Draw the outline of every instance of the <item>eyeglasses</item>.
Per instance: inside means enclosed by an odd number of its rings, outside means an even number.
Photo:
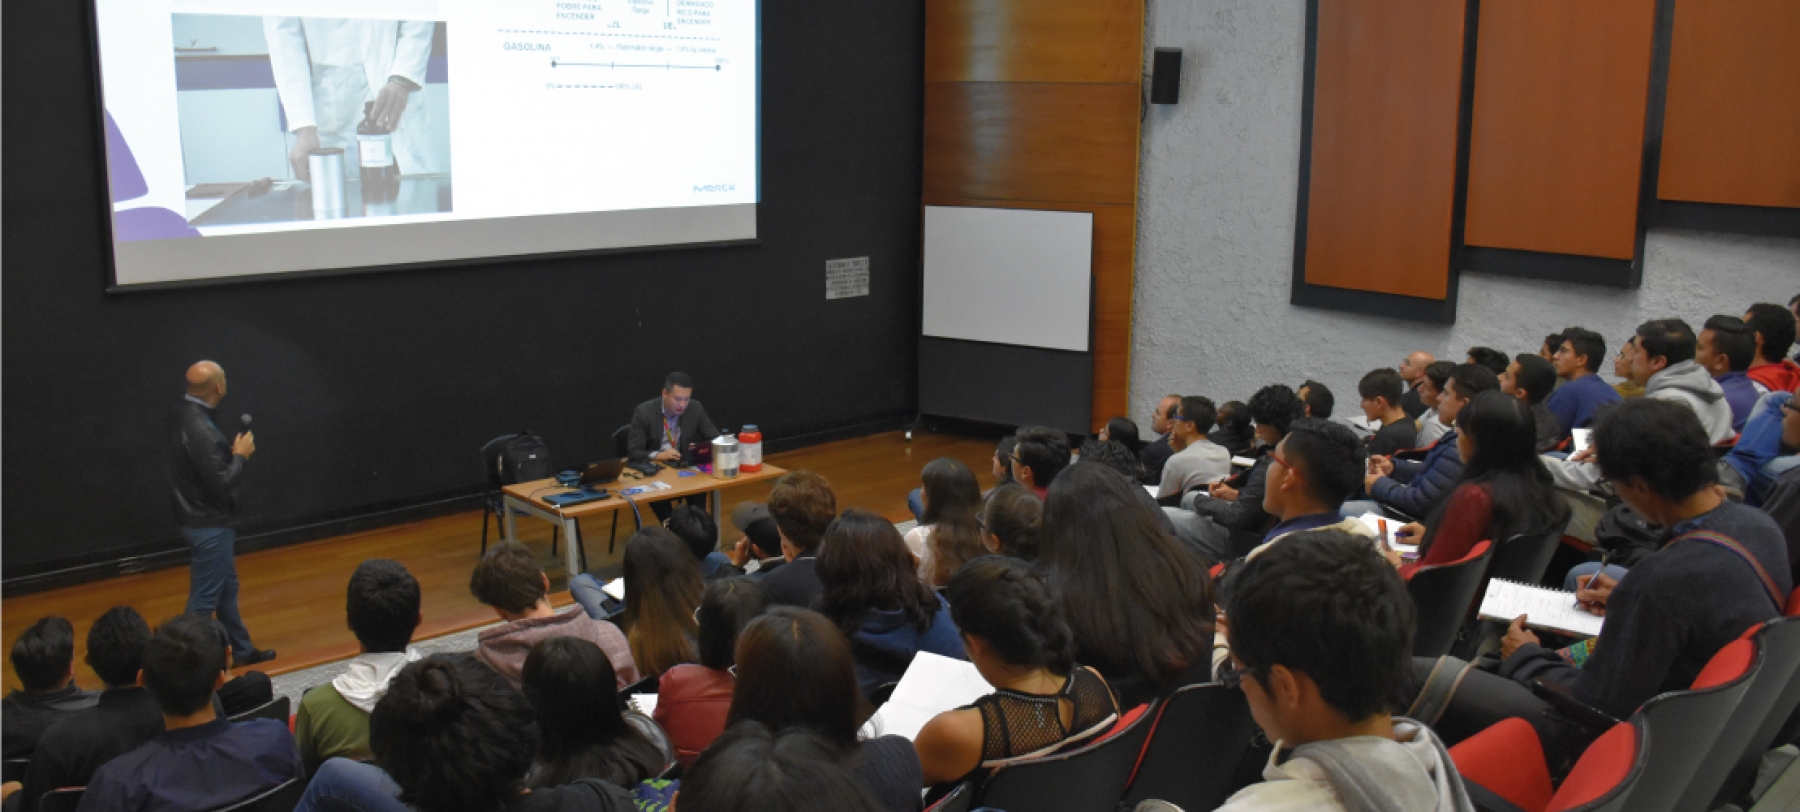
[[[1234,690],[1240,689],[1243,675],[1238,669],[1234,658],[1227,658],[1220,666],[1217,676],[1218,682],[1227,689]]]
[[[1290,475],[1299,476],[1299,473],[1290,462],[1286,460],[1278,453],[1273,448],[1269,452],[1270,458],[1275,462],[1281,465],[1289,471]]]
[[[728,674],[735,680],[737,677],[736,667],[734,663],[733,665],[727,667]]]

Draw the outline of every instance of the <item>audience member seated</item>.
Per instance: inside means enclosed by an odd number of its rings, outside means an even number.
[[[659,675],[669,668],[696,660],[696,613],[704,588],[704,582],[686,545],[670,531],[660,527],[647,527],[635,533],[628,541],[623,558],[623,576],[625,591],[625,609],[621,617],[639,678]]]
[[[1102,428],[1098,435],[1098,439],[1103,442],[1118,442],[1127,448],[1134,456],[1140,453],[1145,446],[1145,442],[1141,439],[1138,427],[1133,421],[1124,417],[1113,417]]]
[[[1236,401],[1229,401],[1219,406],[1216,417],[1217,428],[1208,433],[1208,440],[1224,448],[1233,456],[1240,456],[1248,454],[1254,444],[1255,439],[1252,418],[1245,403]]]
[[[1438,442],[1451,428],[1438,418],[1437,407],[1450,377],[1457,365],[1447,361],[1437,361],[1428,365],[1419,385],[1421,400],[1428,408],[1417,420],[1418,432],[1414,448],[1429,448]]]
[[[1359,383],[1360,406],[1364,417],[1377,428],[1366,442],[1366,449],[1370,455],[1390,456],[1396,452],[1416,448],[1417,424],[1407,417],[1400,405],[1402,382],[1397,372],[1387,368],[1379,368],[1366,374]]]
[[[1426,367],[1436,360],[1430,352],[1416,351],[1407,356],[1397,368],[1408,389],[1402,397],[1401,405],[1408,416],[1416,421],[1428,408],[1422,397],[1421,387]]]
[[[699,505],[687,504],[674,509],[663,525],[686,545],[699,566],[702,579],[709,580],[743,574],[741,570],[733,564],[729,556],[719,550],[719,528],[711,513]]]
[[[1019,760],[1041,756],[1104,731],[1117,717],[1120,710],[1105,680],[1097,672],[1074,662],[1072,635],[1062,616],[1059,602],[1029,564],[999,555],[975,559],[956,573],[947,589],[952,613],[971,661],[996,691],[963,708],[939,714],[920,730],[914,742],[927,786],[957,781]]]
[[[1303,403],[1307,417],[1325,419],[1330,417],[1334,406],[1334,397],[1330,390],[1322,384],[1311,380],[1306,380],[1298,390],[1298,395]]]
[[[296,812],[464,812],[468,810],[503,810],[507,812],[635,812],[630,794],[617,786],[592,778],[559,787],[527,788],[526,779],[539,744],[532,707],[525,696],[492,671],[467,656],[439,654],[406,666],[391,683],[387,695],[371,714],[370,733],[375,765],[338,758],[327,761],[310,782]]]
[[[1011,463],[1013,478],[1020,484],[1032,489],[1041,499],[1056,476],[1071,464],[1071,455],[1067,435],[1060,430],[1048,427],[1035,426],[1020,428],[1015,435],[1016,444]]]
[[[1159,401],[1152,416],[1152,430],[1157,436],[1146,444],[1139,456],[1146,470],[1145,484],[1158,485],[1166,460],[1174,453],[1170,436],[1174,415],[1178,413],[1181,396],[1171,394],[1164,397]]]
[[[1504,374],[1509,363],[1506,354],[1495,349],[1483,346],[1471,347],[1468,352],[1466,362],[1484,367],[1494,372],[1498,376]]]
[[[1760,506],[1780,526],[1787,541],[1789,560],[1795,582],[1800,584],[1800,464],[1779,475]],[[1782,443],[1791,449],[1800,449],[1800,405],[1790,399],[1783,404]]]
[[[557,613],[548,600],[549,581],[529,548],[512,539],[494,545],[483,555],[471,577],[471,592],[478,601],[494,610],[503,623],[479,633],[474,657],[517,687],[525,658],[534,644],[550,637],[571,636],[589,640],[605,651],[614,666],[620,688],[640,679],[626,636],[614,624],[596,619],[579,605]]]
[[[741,633],[736,654],[737,681],[726,732],[712,748],[728,747],[735,728],[749,721],[773,730],[806,728],[823,736],[842,765],[848,767],[860,780],[879,808],[891,812],[915,812],[920,808],[922,782],[919,759],[910,741],[898,735],[883,735],[861,741],[857,729],[871,711],[858,683],[850,642],[829,619],[813,611],[777,605],[753,621]],[[695,773],[703,773],[712,755],[711,749],[696,762]],[[761,809],[744,798],[738,809]]]
[[[1457,439],[1460,458],[1464,461],[1463,476],[1455,489],[1423,525],[1409,523],[1400,533],[1419,541],[1419,560],[1403,563],[1398,553],[1388,549],[1386,554],[1408,580],[1419,566],[1433,566],[1460,560],[1483,539],[1499,544],[1520,534],[1560,531],[1569,521],[1569,511],[1537,455],[1535,418],[1520,399],[1495,391],[1479,393],[1459,413]],[[1545,364],[1540,357],[1522,356]]]
[[[54,722],[70,713],[91,708],[98,702],[99,694],[76,687],[73,679],[74,637],[72,624],[62,617],[50,616],[38,620],[16,638],[10,652],[10,661],[23,687],[8,694],[0,703],[0,735],[4,742],[4,757],[8,759],[30,758],[45,730]]]
[[[1675,401],[1686,404],[1699,419],[1713,445],[1729,441],[1735,434],[1732,411],[1719,384],[1694,361],[1697,349],[1697,339],[1690,326],[1680,319],[1651,320],[1639,326],[1633,340],[1632,379],[1644,385],[1646,398]]]
[[[1613,361],[1613,374],[1622,380],[1613,385],[1614,390],[1620,395],[1621,399],[1630,399],[1644,396],[1644,387],[1638,382],[1631,379],[1631,372],[1632,356],[1635,352],[1634,342],[1626,341],[1620,348]]]
[[[1232,652],[1228,682],[1240,686],[1256,721],[1275,748],[1263,773],[1264,781],[1239,790],[1219,809],[1234,812],[1261,810],[1403,810],[1407,812],[1472,812],[1473,808],[1448,752],[1428,728],[1412,720],[1390,716],[1390,702],[1407,681],[1415,622],[1413,606],[1404,586],[1363,539],[1332,531],[1312,531],[1271,550],[1232,572],[1225,607]]]
[[[1194,488],[1201,487],[1225,478],[1231,474],[1230,452],[1208,440],[1204,429],[1214,424],[1216,415],[1212,401],[1199,395],[1182,398],[1179,414],[1172,421],[1171,445],[1176,451],[1165,464],[1157,494],[1158,500],[1168,500]]]
[[[144,649],[152,634],[146,621],[128,605],[111,608],[92,625],[86,639],[86,661],[106,686],[94,707],[66,714],[46,729],[30,762],[19,796],[19,809],[28,812],[35,810],[43,794],[57,788],[85,786],[99,766],[149,741],[165,731],[162,713],[154,698],[138,681]]]
[[[304,773],[292,734],[283,722],[263,718],[235,723],[215,712],[213,693],[226,683],[230,646],[222,627],[209,617],[185,614],[164,622],[145,645],[142,660],[142,680],[162,711],[165,731],[144,744],[100,766],[91,776],[79,805],[79,810],[212,810],[247,799],[292,780],[303,780]]]
[[[1078,460],[1083,463],[1092,463],[1105,465],[1133,482],[1142,481],[1145,473],[1138,456],[1129,451],[1123,444],[1111,441],[1102,441],[1093,436],[1082,443]],[[1149,497],[1146,490],[1146,496],[1154,503],[1154,497]]]
[[[1744,318],[1756,335],[1756,348],[1755,359],[1747,372],[1748,377],[1770,392],[1792,392],[1800,388],[1800,366],[1786,357],[1796,340],[1796,316],[1787,309],[1774,304],[1760,303],[1750,307]]]
[[[996,488],[1017,482],[1012,476],[1011,459],[1016,449],[1017,439],[1015,435],[1008,435],[998,441],[992,460],[991,472],[996,479]],[[919,511],[914,514],[916,519],[922,515],[923,508],[921,503]],[[983,494],[984,499],[993,489]]]
[[[1547,396],[1554,390],[1557,378],[1553,364],[1537,355],[1519,354],[1500,378],[1500,390],[1526,404],[1533,419],[1536,452],[1542,453],[1553,450],[1560,444],[1561,428],[1555,416],[1546,405]]]
[[[1720,469],[1722,484],[1741,495],[1744,502],[1752,506],[1763,506],[1771,494],[1777,480],[1789,470],[1800,465],[1800,427],[1788,428],[1794,421],[1797,394],[1782,392],[1773,392],[1760,397],[1737,440],[1723,458],[1725,466]]]
[[[666,731],[678,760],[689,766],[724,730],[735,681],[730,671],[735,662],[735,647],[742,629],[769,606],[767,595],[754,581],[746,578],[727,578],[709,582],[697,614],[699,634],[699,662],[679,665],[664,673],[659,681],[657,702],[653,715],[656,722]]]
[[[359,643],[360,654],[347,663],[345,671],[330,682],[307,691],[301,698],[294,722],[294,731],[303,765],[310,776],[325,760],[336,756],[365,761],[371,756],[368,737],[368,716],[385,692],[390,681],[405,665],[420,658],[420,654],[409,647],[414,632],[422,621],[420,585],[398,561],[372,558],[359,565],[350,578],[346,596],[347,625]]]
[[[778,528],[783,558],[787,563],[760,580],[772,603],[810,608],[817,605],[823,589],[816,570],[816,558],[824,532],[837,514],[835,494],[828,480],[812,471],[801,470],[788,473],[779,478],[770,494],[767,507]]]
[[[1698,338],[1695,360],[1720,385],[1732,413],[1733,431],[1740,431],[1761,394],[1756,383],[1748,377],[1747,370],[1756,357],[1755,333],[1746,323],[1736,317],[1716,315],[1707,320]]]
[[[818,608],[849,638],[854,649],[858,683],[867,695],[885,683],[897,682],[919,650],[959,659],[967,658],[946,604],[918,577],[913,558],[892,523],[871,512],[851,508],[834,521],[826,532],[818,564],[818,575],[825,588]]]
[[[730,548],[727,554],[734,566],[753,579],[760,580],[786,561],[781,548],[781,538],[779,530],[765,503],[741,502],[733,509],[732,523],[742,535]]]
[[[1014,484],[997,488],[991,492],[983,507],[981,518],[984,545],[990,552],[1009,556],[1030,562],[1038,559],[1038,536],[1041,529],[1042,501],[1028,489]]]
[[[611,663],[599,648],[581,638],[548,638],[533,647],[522,670],[522,692],[530,704],[538,728],[535,755],[525,783],[532,790],[558,787],[590,778],[629,790],[640,782],[657,776],[674,759],[670,742],[655,722],[637,712],[624,713]]]
[[[1569,436],[1572,430],[1590,428],[1600,407],[1621,401],[1621,394],[1596,375],[1604,358],[1605,346],[1603,337],[1598,333],[1578,327],[1571,327],[1563,332],[1564,340],[1551,359],[1557,374],[1565,382],[1550,395],[1546,405],[1556,417],[1562,434],[1558,439]]]
[[[1209,679],[1207,652],[1212,635],[1211,583],[1200,557],[1166,531],[1155,512],[1138,499],[1139,487],[1100,465],[1077,465],[1065,472],[1052,486],[1044,506],[1039,560],[1048,580],[1064,603],[1064,614],[1074,635],[1076,660],[1097,669],[1116,690],[1124,707],[1134,707],[1182,686]]]
[[[744,809],[759,812],[880,812],[886,807],[871,797],[862,780],[839,764],[838,746],[827,738],[805,729],[789,729],[777,735],[761,724],[747,722],[735,727],[708,750],[684,779],[678,807],[684,812],[739,812]]]
[[[924,505],[923,520],[905,535],[905,545],[918,560],[917,575],[931,587],[941,587],[962,563],[981,554],[980,527],[976,518],[982,502],[979,485],[972,471],[960,461],[949,457],[940,457],[927,464],[921,473]]]
[[[1453,428],[1430,448],[1424,459],[1419,461],[1377,456],[1370,457],[1364,483],[1367,493],[1382,507],[1415,518],[1427,516],[1445,499],[1462,476],[1464,465],[1457,448],[1457,431]],[[1460,413],[1475,395],[1499,389],[1498,377],[1485,367],[1466,363],[1456,368],[1439,400],[1438,420],[1454,428]]]
[[[1504,638],[1498,674],[1473,669],[1464,676],[1435,730],[1447,741],[1456,742],[1506,717],[1521,716],[1538,728],[1553,773],[1561,774],[1590,738],[1559,723],[1527,686],[1539,678],[1583,703],[1621,720],[1654,694],[1688,687],[1712,655],[1752,626],[1780,615],[1782,602],[1793,587],[1785,542],[1773,521],[1761,512],[1726,500],[1718,490],[1707,435],[1690,408],[1663,400],[1645,397],[1610,408],[1595,426],[1594,441],[1601,470],[1620,499],[1652,523],[1666,528],[1670,541],[1635,564],[1623,580],[1600,574],[1576,594],[1582,605],[1607,618],[1599,637],[1566,651],[1550,650],[1516,619]],[[1414,666],[1422,684],[1435,663],[1419,659]]]
[[[1207,492],[1192,492],[1184,499],[1184,508],[1164,508],[1180,539],[1195,546],[1211,562],[1223,562],[1242,555],[1259,543],[1272,519],[1263,507],[1269,467],[1275,463],[1271,454],[1262,454],[1250,470],[1241,492],[1223,484],[1215,485]],[[1295,393],[1285,385],[1277,384],[1262,388],[1250,399],[1247,410],[1254,420],[1256,438],[1261,445],[1272,449],[1285,437],[1291,424],[1301,417],[1303,407]]]

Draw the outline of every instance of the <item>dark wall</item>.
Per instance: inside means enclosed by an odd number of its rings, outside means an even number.
[[[893,420],[914,410],[919,266],[923,4],[768,0],[763,9],[761,245],[548,259],[109,295],[94,68],[84,0],[4,5],[3,190],[4,577],[9,580],[178,547],[162,469],[162,418],[181,393],[185,366],[208,357],[228,370],[230,392],[219,412],[228,430],[240,413],[253,413],[259,450],[248,466],[242,500],[245,537],[294,538],[294,528],[472,493],[481,483],[475,450],[495,434],[527,428],[542,434],[565,467],[609,453],[610,434],[674,367],[694,375],[698,397],[722,427],[757,422],[772,442]],[[871,256],[872,296],[827,302],[824,298],[825,259]]]

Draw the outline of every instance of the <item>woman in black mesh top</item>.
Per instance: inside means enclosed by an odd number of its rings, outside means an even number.
[[[941,713],[924,726],[914,741],[926,786],[985,776],[987,771],[1010,762],[1047,754],[1105,731],[1118,717],[1118,706],[1110,688],[1097,671],[1074,664],[1072,635],[1048,586],[1021,560],[1000,556],[986,556],[969,562],[950,579],[946,597],[972,663],[996,690],[968,707]]]

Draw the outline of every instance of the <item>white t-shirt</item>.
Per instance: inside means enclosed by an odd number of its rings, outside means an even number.
[[[1230,453],[1227,449],[1202,438],[1170,457],[1165,464],[1157,498],[1161,499],[1229,476],[1231,472]]]

